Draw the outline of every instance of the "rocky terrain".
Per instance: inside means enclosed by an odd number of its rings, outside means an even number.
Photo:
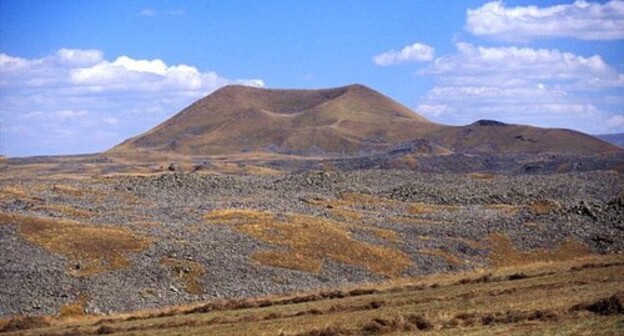
[[[548,129],[483,120],[458,128],[434,123],[362,84],[340,88],[320,90],[269,90],[235,86],[225,87],[200,100],[158,126],[103,153],[73,156],[0,158],[0,330],[17,330],[20,323],[77,318],[166,307],[208,300],[229,300],[339,288],[370,283],[414,281],[415,277],[448,273],[512,270],[559,262],[583,265],[590,258],[604,259],[596,278],[609,271],[624,249],[624,150],[599,139],[571,130]],[[593,279],[585,301],[603,296],[598,281]],[[550,286],[568,288],[567,298],[577,290],[560,280]],[[108,333],[112,330],[86,327],[93,333]],[[449,316],[438,317],[438,327],[446,325]],[[576,315],[561,311],[562,315],[574,322]],[[615,276],[611,285],[622,284]]]
[[[0,316],[62,314],[72,306],[90,313],[110,313],[217,298],[249,297],[273,293],[287,293],[409,276],[504,266],[510,263],[555,260],[590,254],[620,253],[624,248],[624,178],[616,171],[571,172],[562,174],[430,173],[407,170],[370,169],[346,171],[307,171],[268,175],[171,172],[146,176],[122,176],[82,178],[3,178],[0,183]]]

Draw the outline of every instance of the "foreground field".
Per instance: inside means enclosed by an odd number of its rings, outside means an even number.
[[[304,293],[293,296],[275,296],[236,300],[220,300],[185,306],[102,317],[92,316],[21,318],[3,321],[0,329],[12,335],[243,335],[409,335],[422,332],[432,335],[480,335],[487,334],[510,335],[615,335],[624,333],[624,258],[620,254],[579,258],[563,262],[543,263],[455,274],[396,280],[380,284]]]

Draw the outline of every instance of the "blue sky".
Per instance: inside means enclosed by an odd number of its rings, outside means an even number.
[[[624,132],[624,1],[405,1],[61,1],[0,0],[0,155],[17,156],[100,152],[167,119],[195,100],[224,85],[235,83],[273,88],[323,88],[359,83],[372,87],[437,122],[458,125],[485,118],[538,126],[571,128],[590,133]]]

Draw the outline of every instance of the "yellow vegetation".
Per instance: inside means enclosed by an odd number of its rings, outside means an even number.
[[[472,179],[479,180],[489,180],[494,178],[497,176],[493,173],[483,172],[474,172],[476,173],[471,173],[467,174],[468,177]]]
[[[396,206],[401,205],[402,202],[394,200],[386,199],[364,194],[354,193],[342,193],[339,198],[346,203],[341,204],[344,205],[375,205],[392,206]]]
[[[16,185],[9,185],[11,186],[6,186],[0,189],[0,200],[8,199],[13,198],[26,198],[29,196],[28,195],[22,186]]]
[[[545,250],[539,249],[527,251],[526,252],[515,249],[510,239],[506,236],[499,234],[494,234],[489,236],[490,250],[490,258],[494,266],[499,267],[503,267],[527,264],[541,262],[545,262],[562,261],[590,255],[591,253],[588,247],[570,238],[568,238],[561,243],[557,249],[551,250]]]
[[[40,217],[33,217],[11,214],[0,214],[0,222],[9,223],[16,223],[20,226],[19,232],[27,240],[52,252],[61,254],[73,261],[72,274],[76,276],[85,276],[109,270],[119,269],[128,266],[129,262],[123,255],[128,252],[140,251],[150,243],[149,239],[135,235],[127,229],[110,227],[87,225],[74,221]]]
[[[200,280],[205,271],[203,266],[196,262],[190,260],[176,259],[167,257],[160,260],[163,265],[170,267],[172,274],[181,280],[184,285],[184,289],[191,294],[199,294],[203,293],[203,289]]]
[[[384,229],[371,227],[369,229],[373,234],[379,238],[385,239],[386,240],[390,242],[394,242],[397,243],[401,241],[400,236],[397,232],[389,229]]]
[[[334,218],[341,221],[354,222],[360,222],[364,220],[364,216],[359,212],[353,210],[340,208],[333,208],[330,212]]]
[[[87,295],[81,294],[76,300],[62,305],[59,311],[58,317],[62,319],[81,317],[86,315],[85,309],[88,299]]]
[[[502,212],[507,215],[511,216],[515,216],[522,208],[523,207],[513,205],[503,204],[488,204],[490,205],[485,205],[483,206],[487,209],[494,210]]]
[[[83,196],[87,193],[85,191],[68,185],[57,185],[59,184],[52,186],[52,189],[55,193],[62,194],[69,196],[79,197]]]
[[[262,251],[252,254],[251,258],[263,265],[286,268],[291,269],[314,273],[320,272],[322,267],[322,262],[317,258],[298,253],[270,250],[268,251]]]
[[[207,220],[214,223],[235,225],[235,230],[257,238],[263,241],[291,248],[293,253],[301,256],[298,258],[307,258],[321,261],[325,258],[330,258],[334,260],[348,264],[361,266],[373,272],[389,276],[399,276],[411,263],[409,257],[403,253],[394,249],[364,243],[351,238],[345,224],[326,219],[297,214],[289,214],[282,220],[267,212],[248,210],[222,209],[209,212],[206,216]]]
[[[427,214],[441,212],[446,212],[455,211],[459,210],[459,206],[449,205],[438,205],[434,204],[416,203],[411,203],[407,208],[407,213],[414,215],[423,214]]]
[[[559,208],[560,206],[556,203],[552,201],[546,200],[541,200],[543,201],[538,201],[529,205],[529,208],[533,213],[538,214],[547,214]]]

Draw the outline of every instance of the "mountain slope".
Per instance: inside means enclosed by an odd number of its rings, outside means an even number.
[[[240,86],[225,87],[198,101],[155,128],[113,148],[112,152],[126,151],[138,148],[155,150],[174,151],[184,154],[207,155],[249,151],[267,151],[302,154],[351,153],[363,150],[383,148],[421,136],[440,127],[379,93],[360,85],[351,85],[339,88],[322,90],[271,90]]]
[[[624,133],[613,133],[615,134],[610,134],[596,135],[596,137],[600,139],[621,147],[624,147]]]
[[[456,152],[473,154],[496,153],[545,153],[590,154],[614,151],[619,151],[616,147],[601,140],[577,131],[562,129],[547,129],[524,125],[513,125],[487,120],[481,120],[469,125],[456,127],[444,127],[428,135],[428,139]]]
[[[166,121],[145,133],[127,140],[108,151],[109,154],[131,154],[137,151],[166,152],[187,155],[210,155],[255,152],[292,154],[306,156],[328,156],[356,154],[387,150],[398,144],[418,140],[430,142],[428,146],[438,148],[437,153],[497,154],[504,153],[544,153],[589,154],[621,151],[622,149],[603,141],[576,131],[560,129],[545,129],[521,125],[509,125],[494,121],[482,120],[466,126],[447,126],[434,123],[376,91],[361,85],[351,85],[338,88],[315,90],[286,90],[264,89],[241,86],[227,86],[194,103]]]

